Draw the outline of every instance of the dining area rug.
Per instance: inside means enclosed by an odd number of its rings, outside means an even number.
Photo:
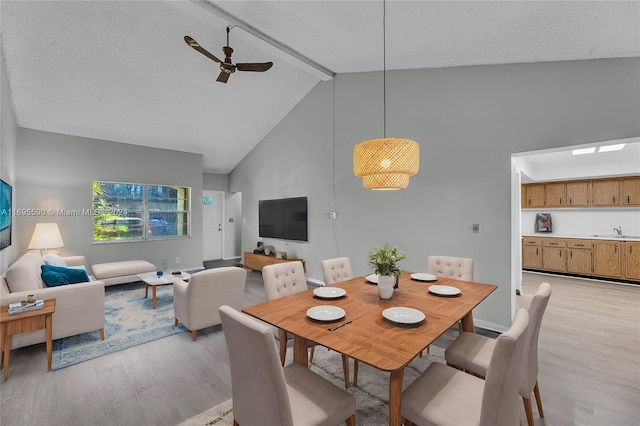
[[[356,412],[355,416],[356,424],[369,426],[388,425],[388,393],[389,373],[382,371],[361,363],[359,367],[358,387],[350,386],[347,391],[356,398]],[[322,347],[317,347],[310,369],[339,387],[344,389],[344,378],[342,368],[342,358],[340,354]],[[178,426],[233,426],[232,400],[229,399],[183,422]],[[405,367],[403,382],[403,390],[422,374],[432,362],[445,363],[443,348],[432,345],[429,355],[424,352],[422,359],[418,356]],[[351,378],[353,375],[353,361],[350,359],[350,368]],[[291,354],[290,349],[288,355],[290,360]]]
[[[174,325],[173,294],[173,286],[161,286],[157,288],[157,308],[152,310],[151,288],[147,298],[144,297],[144,284],[136,282],[105,287],[105,340],[100,340],[99,331],[90,332],[53,340],[52,370],[56,370],[138,345],[179,333],[188,331],[182,324]]]

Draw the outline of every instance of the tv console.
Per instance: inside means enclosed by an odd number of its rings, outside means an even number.
[[[243,265],[245,268],[254,270],[261,271],[263,267],[269,265],[279,263],[289,262],[296,261],[301,261],[304,269],[306,273],[306,265],[304,259],[291,258],[287,259],[277,258],[275,253],[268,255],[258,254],[250,252],[244,252],[244,261]]]

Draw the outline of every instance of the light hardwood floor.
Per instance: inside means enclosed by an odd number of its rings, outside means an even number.
[[[189,333],[182,333],[56,371],[46,373],[46,356],[43,344],[12,351],[9,382],[0,383],[1,409],[0,424],[4,426],[19,425],[175,425],[229,398],[231,394],[227,352],[221,327],[217,326],[199,333],[197,341],[192,343]],[[523,295],[517,298],[519,305],[526,307],[538,284],[544,281],[551,282],[554,291],[542,325],[539,345],[540,365],[539,381],[546,419],[540,419],[534,404],[534,415],[537,425],[640,425],[640,286],[627,286],[568,278],[526,273],[523,286]],[[246,306],[261,302],[265,297],[260,273],[249,271],[245,302]],[[455,335],[455,330],[440,339],[439,344],[446,345]],[[522,409],[521,424],[526,424]]]

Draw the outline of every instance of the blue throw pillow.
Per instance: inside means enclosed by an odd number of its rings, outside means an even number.
[[[42,271],[41,275],[42,279],[48,287],[65,285],[69,284],[69,281],[65,279],[64,275],[60,273],[52,271]]]
[[[88,282],[89,278],[85,270],[81,269],[62,267],[51,265],[45,265],[47,264],[41,266],[42,272],[42,278],[47,286],[53,286],[78,283],[84,282]]]

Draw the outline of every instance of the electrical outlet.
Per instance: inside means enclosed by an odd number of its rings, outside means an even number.
[[[330,219],[336,220],[337,218],[337,213],[336,211],[333,211],[329,212],[329,215]]]
[[[472,224],[472,233],[480,233],[480,224]]]
[[[176,264],[180,264],[181,260],[180,257],[176,257]]]

